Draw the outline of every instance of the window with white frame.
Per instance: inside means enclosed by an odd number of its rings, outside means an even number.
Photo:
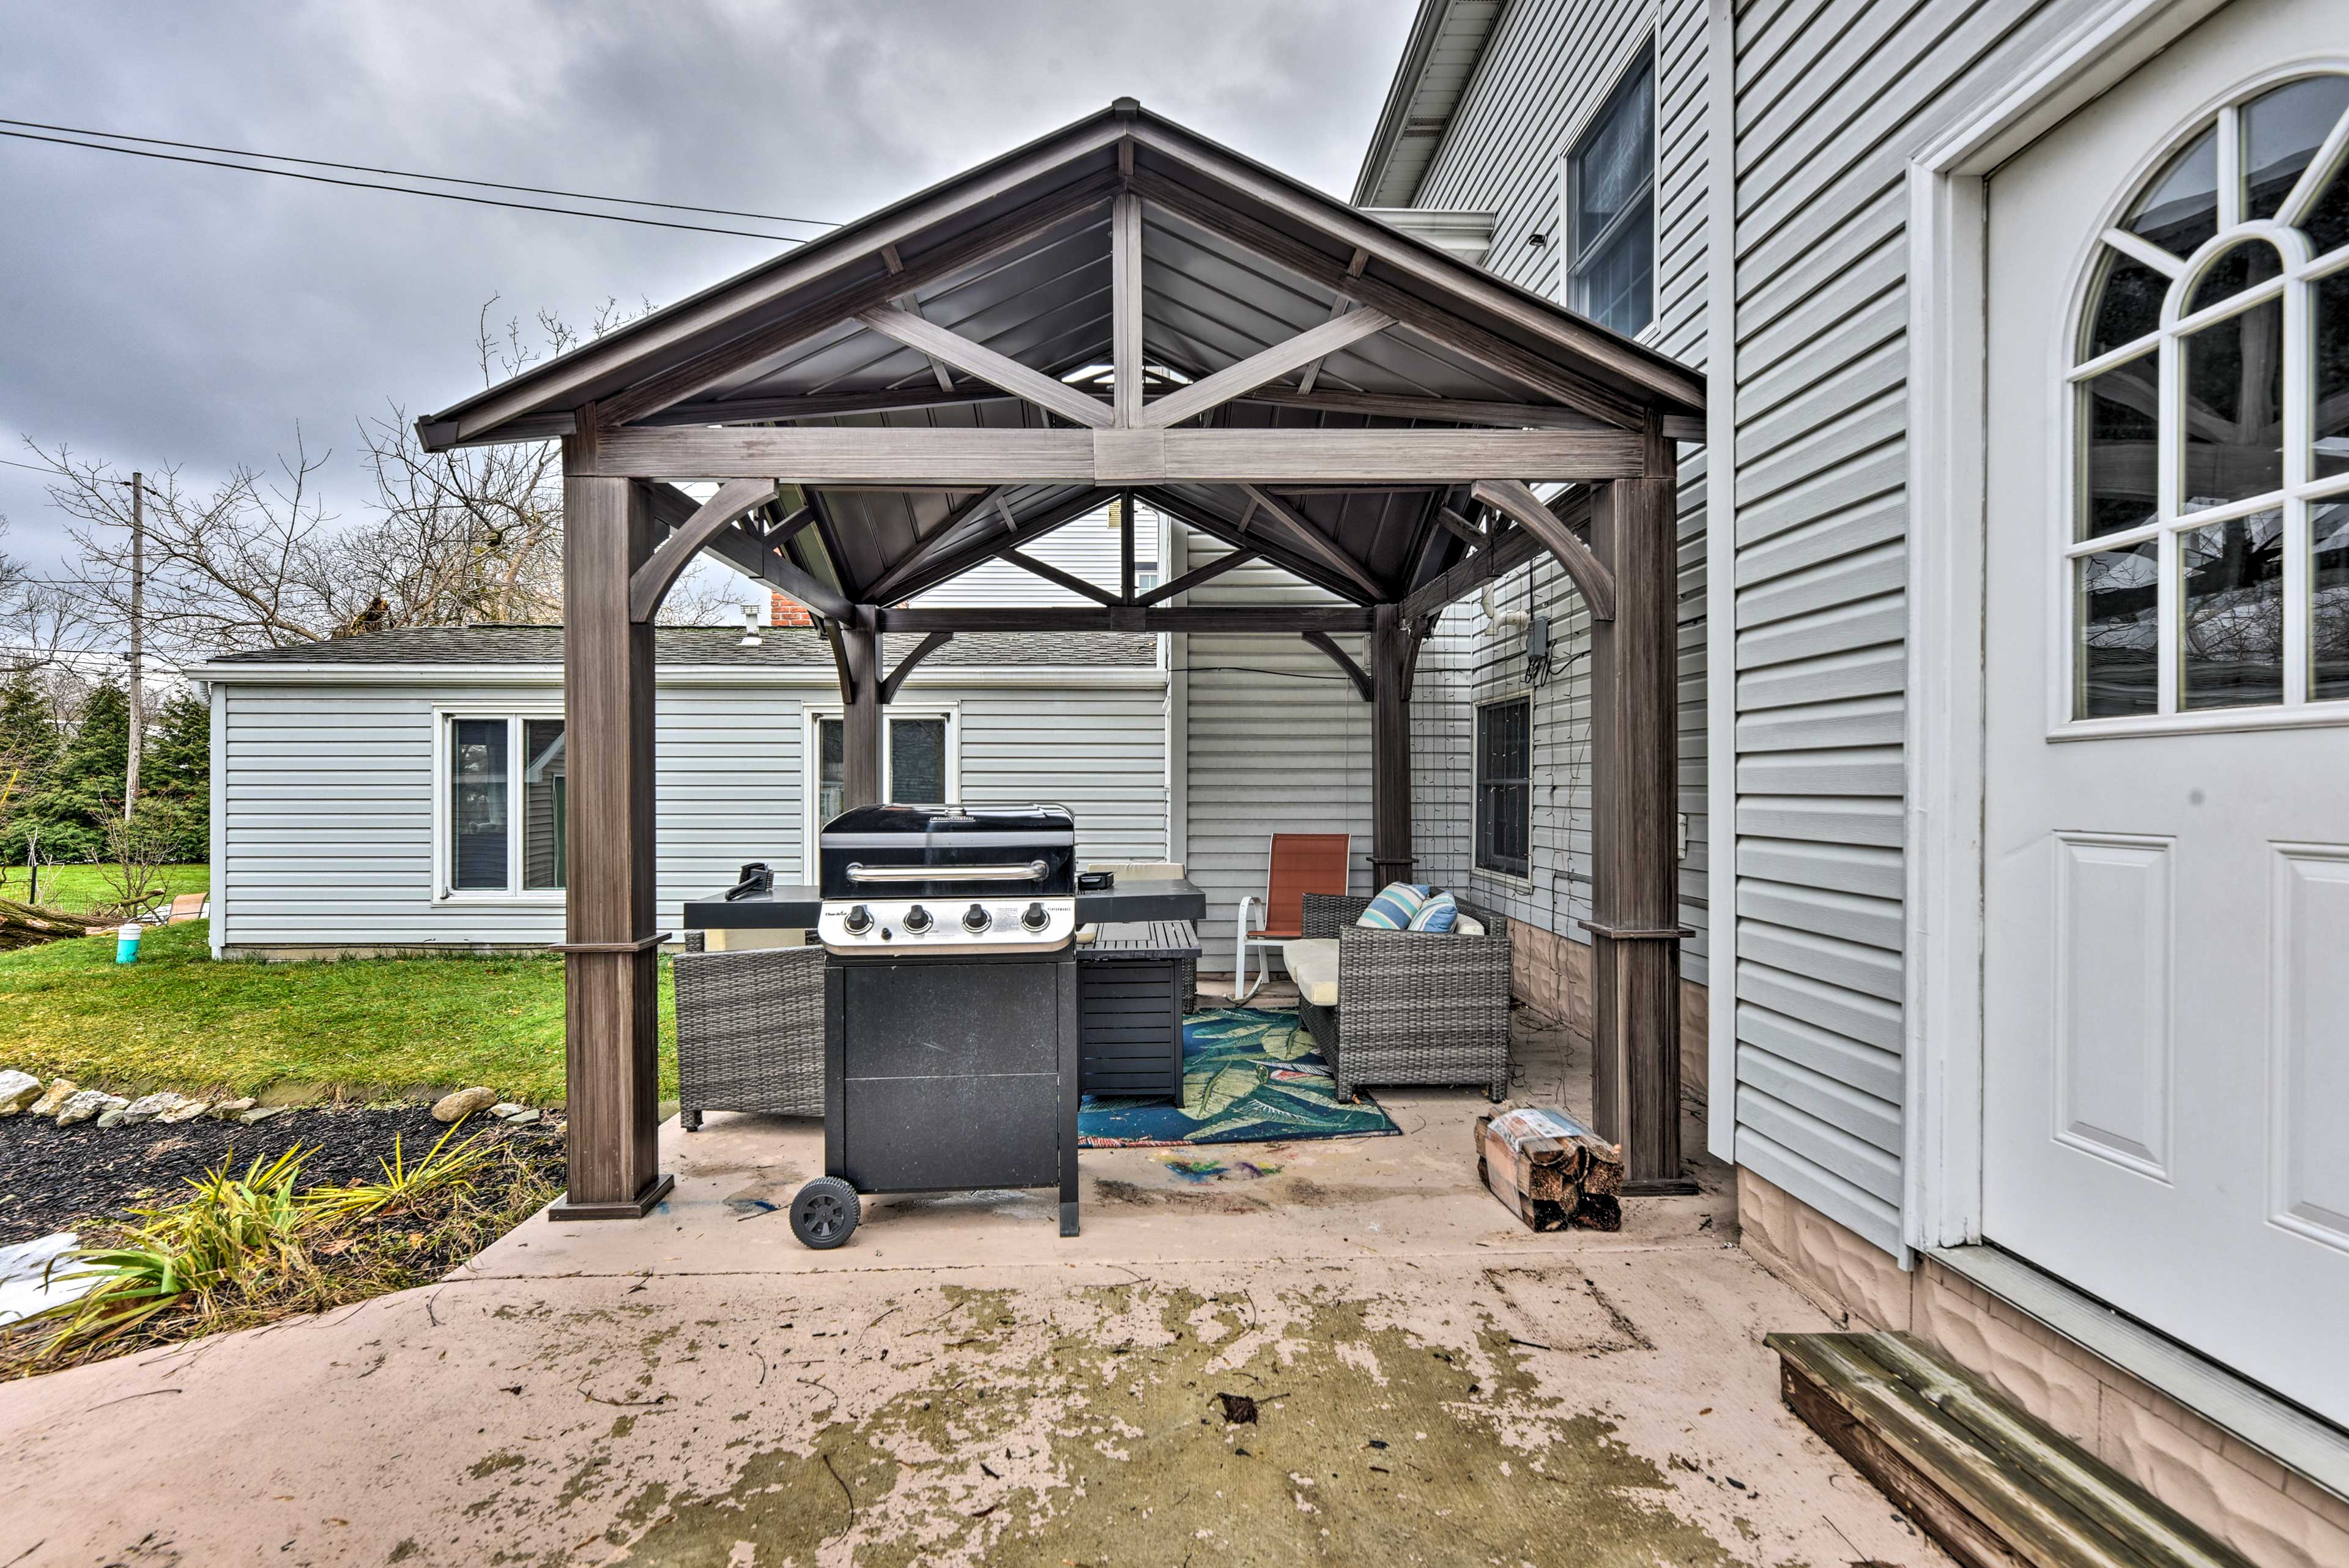
[[[1478,868],[1519,877],[1530,875],[1530,844],[1531,698],[1520,696],[1483,704],[1476,711],[1475,797],[1475,863]]]
[[[2203,122],[2137,192],[2101,240],[2069,380],[2076,388],[2075,499],[2061,567],[2066,577],[2073,720],[2117,720],[2259,706],[2283,709],[2349,700],[2349,76],[2323,72],[2259,89]]]
[[[1651,45],[1641,51],[1568,153],[1566,174],[1566,301],[1569,307],[1628,337],[1647,328],[1654,315],[1655,207],[1655,81]]]
[[[911,805],[946,804],[957,794],[957,722],[952,711],[889,711],[884,720],[883,795],[890,803]],[[811,845],[823,824],[842,811],[844,734],[843,719],[835,712],[812,715],[812,797],[815,807],[808,826]]]
[[[560,894],[566,882],[567,787],[564,720],[558,716],[456,714],[444,716],[440,797],[442,888],[448,897]]]

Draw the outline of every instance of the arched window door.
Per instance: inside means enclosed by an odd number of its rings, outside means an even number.
[[[2323,72],[2259,88],[2199,126],[2132,196],[2100,241],[2073,355],[2077,457],[2065,572],[2074,721],[2113,720],[2252,706],[2308,707],[2310,718],[2349,719],[2349,75]]]

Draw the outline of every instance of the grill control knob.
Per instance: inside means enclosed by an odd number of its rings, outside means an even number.
[[[852,907],[845,914],[843,920],[843,927],[849,933],[860,935],[872,928],[873,919],[868,908],[861,903]]]
[[[920,934],[932,928],[932,918],[924,907],[917,904],[908,909],[902,919],[903,928],[910,933]]]
[[[974,902],[965,911],[961,922],[965,929],[974,934],[984,932],[991,924],[990,915],[983,905]]]
[[[1043,904],[1040,900],[1030,904],[1020,917],[1020,924],[1030,931],[1040,931],[1049,922],[1049,915]]]

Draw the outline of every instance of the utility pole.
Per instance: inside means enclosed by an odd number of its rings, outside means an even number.
[[[131,571],[128,698],[129,718],[128,753],[124,815],[128,821],[137,800],[140,781],[144,717],[143,681],[144,536],[143,524],[143,473],[135,471],[131,480]]]

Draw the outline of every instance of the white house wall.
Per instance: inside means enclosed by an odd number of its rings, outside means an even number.
[[[217,685],[213,941],[223,951],[336,946],[536,945],[562,940],[560,898],[434,899],[434,710],[460,707],[470,712],[559,711],[560,690],[554,684],[248,684]],[[907,681],[896,706],[906,712],[950,706],[958,717],[961,794],[969,802],[1048,799],[1068,804],[1079,817],[1081,856],[1110,859],[1161,859],[1165,847],[1164,691],[1143,670],[1135,685],[1061,689],[1036,682],[990,687],[968,679]],[[805,704],[831,697],[828,669],[821,684],[661,683],[656,719],[659,929],[681,930],[681,902],[730,886],[740,863],[765,859],[782,881],[802,879]]]
[[[1912,6],[1869,4],[1745,5],[1735,18],[1737,160],[1733,389],[1736,447],[1737,1160],[1889,1251],[1899,1246],[1901,1169],[1906,474],[1907,164],[1914,151],[2016,79],[2021,65],[2081,18],[2081,8],[2009,0]]]

